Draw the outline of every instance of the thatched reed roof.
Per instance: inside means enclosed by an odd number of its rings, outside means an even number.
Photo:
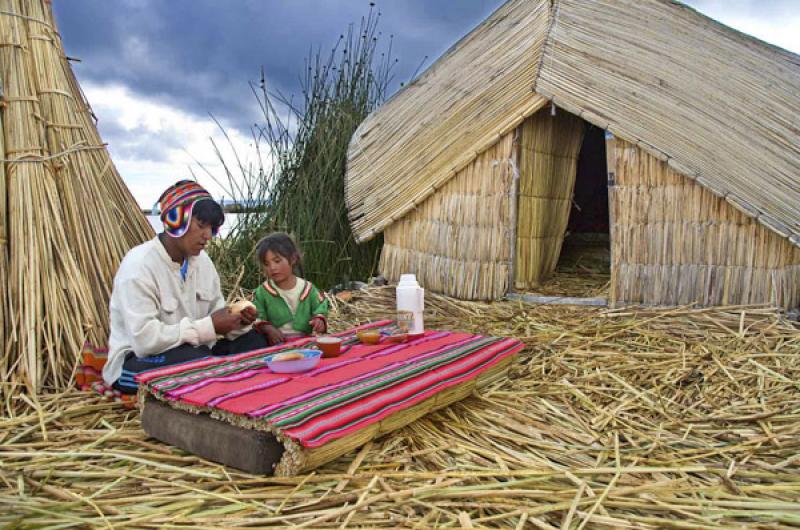
[[[366,241],[411,209],[450,178],[459,167],[486,147],[486,143],[517,126],[520,117],[530,115],[548,101],[643,148],[799,246],[800,236],[800,57],[718,23],[679,3],[666,0],[562,0],[548,1],[511,0],[453,47],[424,74],[366,119],[351,141],[345,194],[356,238]]]
[[[532,90],[550,18],[549,1],[515,0],[506,4],[448,51],[417,80],[398,93],[364,121],[354,135],[349,148],[345,195],[354,232],[359,240],[368,240],[422,201],[498,140],[504,132],[511,130],[546,103],[546,99],[535,95]]]

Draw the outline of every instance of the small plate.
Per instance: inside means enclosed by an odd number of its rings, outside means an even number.
[[[307,371],[313,368],[320,362],[322,351],[314,349],[300,349],[281,352],[267,356],[265,359],[267,365],[273,372],[280,373],[294,373]],[[276,357],[290,353],[298,353],[303,355],[302,359],[282,360],[272,360]]]
[[[382,332],[382,336],[386,338],[390,342],[399,343],[403,343],[408,341],[408,334],[398,331],[396,332]]]

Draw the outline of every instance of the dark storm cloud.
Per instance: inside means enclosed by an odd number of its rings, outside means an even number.
[[[226,124],[245,130],[259,119],[258,108],[247,82],[258,79],[260,68],[264,66],[270,86],[288,95],[300,93],[299,80],[310,47],[327,52],[350,23],[357,23],[370,9],[368,0],[117,0],[54,0],[54,8],[67,53],[84,61],[74,67],[81,82],[122,84],[140,96],[172,106],[198,116],[213,114]],[[425,67],[501,5],[504,0],[378,0],[376,8],[382,12],[379,28],[385,46],[390,34],[394,34],[393,55],[400,60],[395,69],[395,88],[403,81],[408,81],[426,55]],[[797,0],[689,0],[690,5],[704,12],[725,12],[749,16],[775,17],[776,23],[796,10]]]
[[[81,82],[122,84],[138,94],[197,115],[212,113],[230,125],[244,129],[260,118],[248,82],[258,79],[261,66],[265,69],[270,86],[286,94],[299,93],[299,81],[305,58],[312,47],[327,52],[351,22],[357,23],[370,9],[368,1],[348,0],[296,0],[290,1],[220,0],[55,0],[54,9],[67,54],[82,59],[74,68]],[[426,0],[390,1],[378,1],[376,7],[381,13],[379,28],[385,48],[390,34],[394,34],[393,55],[400,60],[395,69],[395,85],[408,80],[426,55],[425,67],[500,5],[503,0],[462,0],[443,2]]]

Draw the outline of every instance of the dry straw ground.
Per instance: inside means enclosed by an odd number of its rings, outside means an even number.
[[[613,311],[597,309],[466,303],[429,295],[428,326],[519,337],[528,343],[508,379],[447,409],[435,413],[307,475],[280,479],[245,475],[198,459],[143,436],[137,414],[77,392],[43,396],[36,405],[19,393],[4,405],[0,440],[0,523],[16,527],[126,527],[147,528],[240,526],[326,528],[482,528],[789,528],[800,524],[800,378],[800,332],[766,308],[726,308],[713,310]],[[338,327],[391,315],[392,290],[375,288],[338,307],[335,322]]]

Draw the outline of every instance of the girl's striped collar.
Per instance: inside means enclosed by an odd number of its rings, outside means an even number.
[[[278,292],[277,287],[271,279],[267,279],[262,285],[268,293],[274,297],[278,297],[280,296]],[[300,301],[304,301],[308,297],[311,292],[312,285],[310,281],[302,279],[305,283],[304,287],[299,298]]]

